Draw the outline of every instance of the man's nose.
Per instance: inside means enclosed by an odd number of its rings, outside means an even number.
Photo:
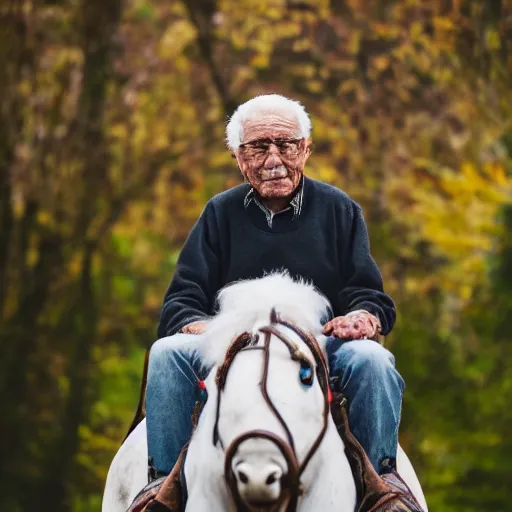
[[[279,150],[275,144],[270,144],[268,151],[268,155],[265,161],[264,167],[268,169],[271,168],[276,167],[283,164],[282,160],[281,159]]]

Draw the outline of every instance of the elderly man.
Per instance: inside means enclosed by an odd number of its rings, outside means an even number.
[[[285,268],[293,275],[312,281],[331,301],[334,317],[325,324],[324,333],[330,334],[327,349],[333,386],[348,397],[350,426],[379,474],[388,471],[394,465],[404,383],[395,368],[392,354],[370,338],[391,332],[395,319],[395,308],[392,300],[384,291],[380,272],[370,254],[367,230],[360,207],[343,192],[331,186],[305,177],[303,171],[311,152],[310,119],[299,103],[277,95],[258,96],[240,106],[229,121],[227,128],[227,142],[247,183],[235,187],[212,198],[192,230],[181,252],[173,279],[165,296],[158,332],[160,339],[153,345],[150,355],[146,401],[148,449],[157,474],[168,474],[173,467],[181,450],[191,435],[191,415],[197,395],[197,381],[206,377],[207,370],[202,367],[199,355],[180,350],[184,337],[202,334],[209,316],[213,314],[216,294],[224,286],[236,280],[261,277],[264,273]]]

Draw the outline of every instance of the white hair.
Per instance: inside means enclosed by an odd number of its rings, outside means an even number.
[[[309,138],[311,130],[311,121],[303,105],[298,102],[277,94],[260,95],[240,105],[230,118],[226,128],[226,140],[228,147],[235,152],[242,142],[244,123],[249,119],[260,112],[277,111],[288,113],[296,118],[299,132],[297,135],[301,138]]]

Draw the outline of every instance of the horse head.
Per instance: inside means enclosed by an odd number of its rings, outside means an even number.
[[[322,350],[316,338],[321,338],[321,318],[327,313],[328,301],[313,288],[294,281],[286,275],[272,275],[260,280],[238,283],[229,287],[220,294],[220,314],[213,319],[206,335],[210,349],[217,355],[215,381],[217,387],[214,428],[212,434],[214,444],[224,451],[224,478],[239,511],[273,510],[294,510],[303,487],[302,478],[325,434],[329,407],[327,370]],[[224,342],[222,359],[219,353],[227,332],[231,336],[229,346]],[[233,328],[243,332],[233,337]]]

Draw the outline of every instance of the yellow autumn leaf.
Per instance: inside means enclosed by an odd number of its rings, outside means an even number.
[[[264,68],[268,67],[269,63],[269,55],[265,53],[259,53],[250,59],[250,63],[253,67],[261,69]]]

